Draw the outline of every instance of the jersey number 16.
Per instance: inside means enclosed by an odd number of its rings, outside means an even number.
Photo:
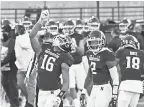
[[[44,55],[43,61],[41,67],[43,69],[45,69],[50,72],[53,70],[54,64],[53,64],[56,60],[56,58],[52,57],[48,57],[48,55]]]

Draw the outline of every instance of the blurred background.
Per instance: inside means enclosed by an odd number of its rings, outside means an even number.
[[[133,19],[144,19],[144,1],[1,1],[1,18],[4,19],[6,18],[13,21],[17,21],[16,22],[24,16],[24,15],[30,17],[31,20],[37,20],[42,9],[47,8],[49,8],[51,13],[51,18],[55,19],[53,20],[63,21],[67,19],[68,18],[74,19],[78,18],[83,19],[88,19],[92,16],[94,16],[98,17],[101,21],[109,19],[113,20],[118,21],[126,17],[126,18]]]

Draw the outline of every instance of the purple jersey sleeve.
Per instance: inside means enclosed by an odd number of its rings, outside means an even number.
[[[121,55],[123,54],[121,54],[123,50],[124,49],[119,49],[115,52],[116,58],[120,59]]]
[[[72,56],[68,53],[66,53],[62,55],[61,59],[62,63],[65,63],[69,65],[70,66],[73,64],[74,60]]]
[[[109,50],[106,50],[105,55],[104,54],[105,61],[114,61],[115,60],[115,56],[113,52]]]

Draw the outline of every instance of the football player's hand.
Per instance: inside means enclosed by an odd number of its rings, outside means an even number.
[[[61,103],[61,99],[58,97],[56,97],[54,101],[51,103],[53,103],[53,107],[59,107],[60,103]]]
[[[41,13],[40,17],[38,21],[38,23],[41,23],[39,24],[44,25],[49,19],[49,10],[43,10]]]
[[[112,97],[112,101],[111,104],[112,102],[112,107],[116,107],[118,95],[113,95]]]
[[[80,103],[82,107],[86,107],[87,101],[86,94],[82,93],[80,97]]]

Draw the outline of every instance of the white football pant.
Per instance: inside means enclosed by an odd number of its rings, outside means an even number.
[[[93,85],[93,86],[90,97],[88,97],[87,106],[88,107],[108,107],[112,97],[112,88],[110,84],[105,84],[103,85]]]
[[[78,89],[83,89],[86,76],[86,74],[82,63],[78,64],[75,64],[70,67],[69,72],[70,84],[70,88],[75,88],[76,84]]]
[[[52,103],[55,99],[58,94],[59,94],[60,90],[59,88],[58,90],[52,91],[55,93],[51,93],[51,91],[47,91],[39,90],[38,99],[38,107],[51,107],[54,105]]]
[[[118,107],[136,107],[138,103],[140,95],[140,93],[130,92],[122,90],[120,90],[118,98]]]

